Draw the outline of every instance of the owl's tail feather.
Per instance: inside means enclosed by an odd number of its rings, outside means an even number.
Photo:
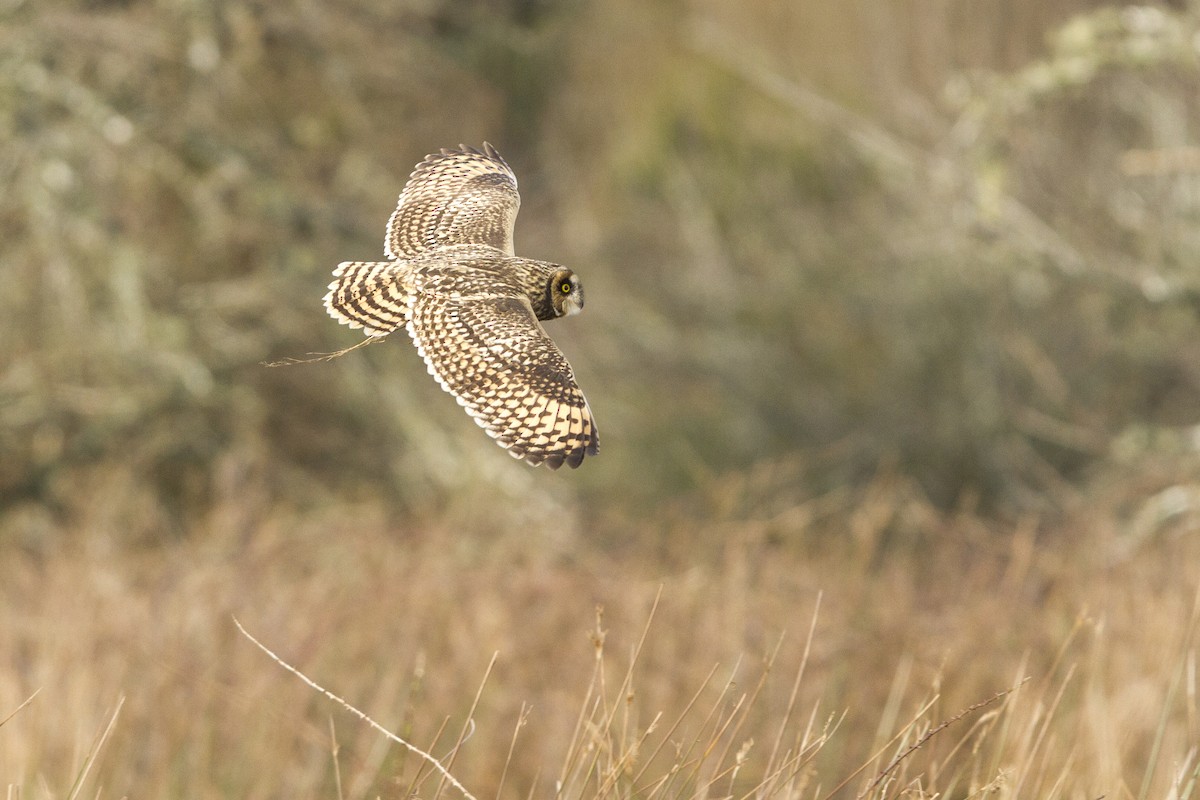
[[[324,299],[325,308],[331,317],[352,328],[362,328],[368,336],[382,337],[405,325],[407,321],[411,294],[404,281],[407,265],[398,261],[378,262],[341,262],[334,271],[334,281],[329,284],[329,290]]]

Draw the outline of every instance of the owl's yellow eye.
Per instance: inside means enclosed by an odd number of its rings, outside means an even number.
[[[562,294],[569,294],[572,289],[571,284],[564,282],[561,287]]]

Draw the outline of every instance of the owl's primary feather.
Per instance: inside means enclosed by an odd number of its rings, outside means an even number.
[[[585,455],[598,454],[598,437],[591,411],[564,356],[538,322],[578,312],[583,306],[583,287],[575,273],[559,265],[513,256],[512,233],[519,204],[515,177],[497,151],[486,142],[482,151],[463,146],[428,156],[413,172],[388,223],[385,252],[390,261],[339,263],[324,301],[330,316],[371,336],[384,336],[404,326],[434,377],[487,433],[514,456],[533,464],[580,466]]]

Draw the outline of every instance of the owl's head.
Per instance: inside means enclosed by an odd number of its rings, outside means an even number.
[[[583,310],[584,303],[584,292],[582,284],[579,278],[571,269],[560,269],[551,276],[547,288],[549,301],[556,317],[561,317],[576,314]]]

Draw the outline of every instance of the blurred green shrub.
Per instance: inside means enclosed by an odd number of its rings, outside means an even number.
[[[438,509],[465,493],[582,498],[593,508],[658,499],[700,485],[704,476],[811,449],[838,455],[814,483],[859,482],[885,461],[914,476],[938,503],[952,504],[967,490],[1001,505],[1043,505],[1057,487],[1107,459],[1111,440],[1132,425],[1196,425],[1197,409],[1198,89],[1195,18],[1155,8],[1107,9],[1073,19],[1054,38],[1048,56],[1015,71],[947,73],[944,97],[822,96],[787,61],[787,37],[745,41],[737,29],[710,25],[714,9],[598,3],[481,5],[437,0],[420,4],[206,5],[16,3],[0,34],[2,284],[0,293],[0,503],[34,502],[73,514],[86,473],[123,469],[155,509],[135,529],[182,529],[221,493],[317,504],[332,497],[380,499],[406,509]],[[523,473],[465,423],[401,342],[325,364],[267,370],[260,361],[344,346],[355,339],[323,317],[318,300],[338,259],[375,257],[390,204],[416,158],[440,145],[495,141],[516,165],[526,200],[517,234],[521,251],[574,264],[589,281],[589,315],[555,327],[599,414],[605,455],[570,480]]]

